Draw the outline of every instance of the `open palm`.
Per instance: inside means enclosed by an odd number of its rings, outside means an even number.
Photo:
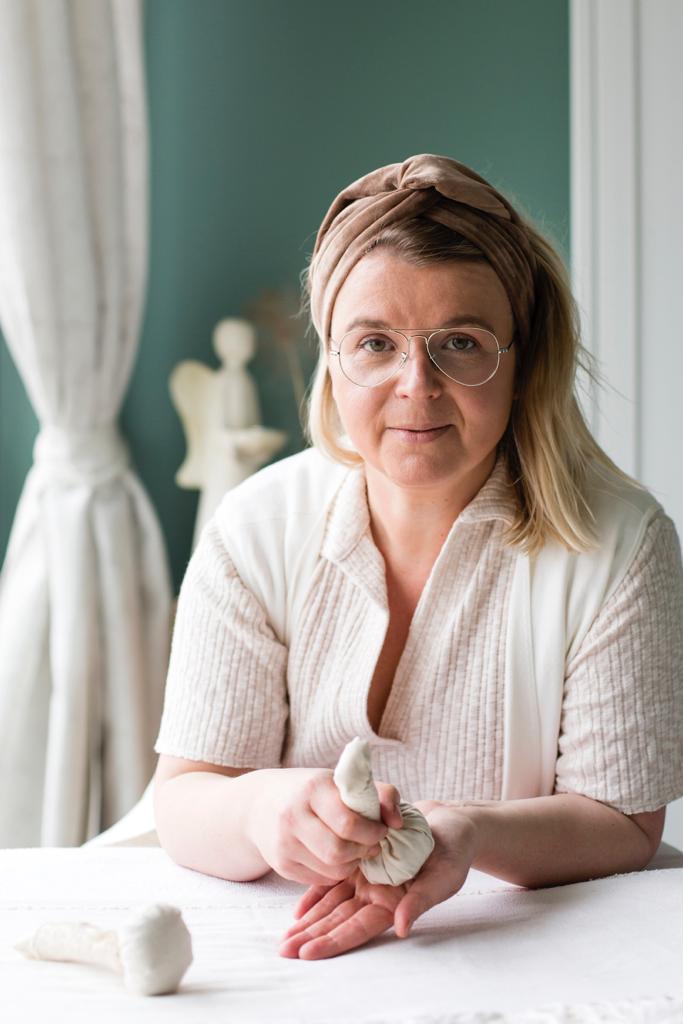
[[[303,915],[285,932],[279,951],[281,956],[304,959],[320,959],[334,956],[366,943],[392,925],[396,908],[407,890],[407,885],[394,886],[369,883],[358,868],[349,878],[329,886],[314,886],[308,889],[294,911]]]
[[[414,920],[428,909],[459,891],[465,881],[474,856],[475,840],[472,822],[457,806],[425,801],[415,805],[426,814],[435,840],[434,849],[416,877],[399,886],[370,884],[358,868],[348,879],[329,885],[312,886],[304,894],[295,909],[296,922],[285,932],[279,950],[281,956],[311,960],[335,956],[366,943],[394,924],[398,935],[405,938]]]

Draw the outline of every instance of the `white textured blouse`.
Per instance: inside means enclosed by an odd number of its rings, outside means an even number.
[[[377,734],[367,718],[367,697],[389,621],[384,561],[372,538],[364,470],[349,470],[329,511],[320,561],[288,649],[276,636],[263,607],[240,578],[225,546],[231,527],[222,505],[205,529],[188,566],[179,597],[163,714],[156,752],[233,767],[334,766],[344,746],[355,734],[370,740],[375,778],[397,785],[403,799],[494,800],[502,798],[505,643],[509,592],[517,551],[501,542],[504,527],[513,520],[514,502],[504,461],[500,457],[487,481],[453,523],[418,602]],[[662,510],[653,517],[622,581],[601,608],[581,646],[566,668],[554,790],[584,794],[630,814],[657,809],[683,795],[683,572],[679,540],[672,520]]]

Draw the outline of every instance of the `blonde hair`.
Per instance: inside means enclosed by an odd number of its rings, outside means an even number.
[[[643,485],[619,469],[593,438],[576,397],[576,377],[579,366],[598,388],[603,382],[592,354],[581,344],[579,315],[564,264],[552,245],[525,217],[521,219],[536,259],[535,297],[528,338],[521,338],[516,330],[516,394],[507,428],[497,447],[505,459],[515,493],[517,512],[503,539],[507,545],[516,546],[533,556],[551,538],[573,551],[584,551],[597,547],[595,519],[586,498],[588,466],[599,475],[613,475],[644,491]],[[436,262],[486,260],[479,247],[462,236],[427,217],[419,216],[389,225],[362,253],[384,246],[418,267]],[[305,433],[309,442],[336,461],[351,466],[363,463],[362,456],[340,444],[343,428],[336,409],[327,362],[326,339],[320,337],[318,363],[310,385],[305,418]],[[302,312],[310,312],[310,264],[302,273]]]

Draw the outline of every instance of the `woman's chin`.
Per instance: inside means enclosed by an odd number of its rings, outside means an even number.
[[[403,452],[386,457],[381,461],[378,467],[383,474],[395,484],[408,487],[413,486],[433,486],[452,482],[456,463],[455,454],[451,453],[450,458],[421,452]]]

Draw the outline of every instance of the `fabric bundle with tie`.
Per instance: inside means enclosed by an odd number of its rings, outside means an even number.
[[[400,800],[399,805],[403,823],[401,829],[389,828],[387,836],[380,841],[380,853],[375,857],[363,859],[359,866],[363,875],[370,883],[398,886],[416,876],[436,845],[429,824],[421,812],[410,803]],[[355,736],[344,748],[334,772],[334,780],[344,804],[361,815],[375,821],[382,821],[379,796],[374,783],[371,765],[370,748],[367,741]]]

